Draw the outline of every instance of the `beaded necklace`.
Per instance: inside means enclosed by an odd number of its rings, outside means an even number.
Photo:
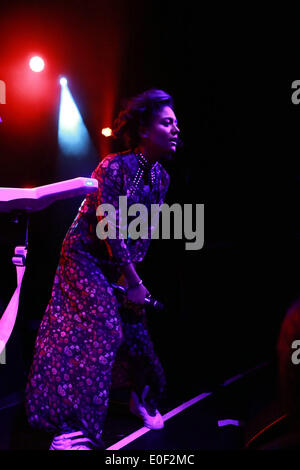
[[[147,171],[148,175],[149,184],[152,188],[155,183],[156,177],[156,168],[157,162],[153,165],[151,166],[145,157],[142,153],[135,153],[136,157],[138,161],[139,165],[138,169],[135,175],[131,186],[127,192],[127,196],[133,195],[136,191],[142,179],[145,172]]]

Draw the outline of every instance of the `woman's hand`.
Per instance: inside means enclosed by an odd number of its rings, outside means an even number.
[[[134,303],[139,304],[144,304],[145,302],[145,296],[149,296],[149,292],[146,287],[142,284],[136,287],[129,287],[127,292],[128,300]]]

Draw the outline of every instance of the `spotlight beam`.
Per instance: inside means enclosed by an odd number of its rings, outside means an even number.
[[[58,128],[58,141],[60,149],[63,155],[80,158],[85,157],[88,153],[92,143],[88,132],[67,84],[67,79],[64,77],[60,77],[61,91],[59,115]]]

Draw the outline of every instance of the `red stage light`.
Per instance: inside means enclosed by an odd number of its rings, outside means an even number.
[[[31,58],[29,62],[29,65],[32,71],[36,72],[40,72],[44,69],[45,65],[44,61],[41,57],[37,56],[35,56]]]
[[[103,128],[101,132],[103,136],[108,137],[110,137],[112,134],[112,129],[108,127],[104,128]]]

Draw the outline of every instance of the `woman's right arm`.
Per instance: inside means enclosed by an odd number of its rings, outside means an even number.
[[[141,285],[141,280],[136,271],[134,265],[131,260],[130,254],[124,241],[118,237],[120,225],[119,214],[119,196],[123,195],[122,186],[121,168],[118,163],[112,159],[106,158],[97,168],[93,175],[98,181],[98,185],[97,206],[106,203],[110,204],[115,208],[116,219],[109,222],[116,230],[116,238],[105,237],[105,242],[111,257],[115,260],[125,277],[128,285],[128,299],[132,302],[139,304],[144,304],[145,298],[150,293],[142,283]],[[101,222],[101,216],[97,219]]]
[[[145,300],[145,297],[149,295],[149,291],[147,289],[143,284],[141,279],[137,273],[133,264],[134,263],[130,263],[122,268],[123,273],[126,279],[128,286],[128,299],[132,302],[139,304],[144,304]]]

